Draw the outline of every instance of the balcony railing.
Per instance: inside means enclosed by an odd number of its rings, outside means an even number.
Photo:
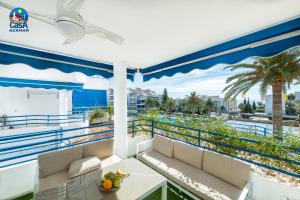
[[[79,127],[81,128],[62,129],[39,132],[5,136],[0,137],[0,168],[1,168],[26,162],[31,161],[36,159],[38,154],[44,153],[50,151],[69,147],[92,142],[109,138],[113,137],[113,131],[111,123],[106,123],[104,124],[98,124],[93,126]],[[90,131],[93,130],[97,130],[97,128],[102,128],[106,126],[106,130],[96,131]]]
[[[200,147],[233,157],[258,166],[271,170],[283,173],[300,179],[300,146],[287,146],[278,141],[274,140],[272,136],[268,137],[259,136],[255,139],[244,137],[202,130],[198,128],[194,128],[183,126],[179,126],[172,123],[168,123],[144,119],[145,120],[135,120],[129,122],[130,133],[131,133],[133,137],[142,133],[149,133],[153,136],[155,134],[163,135],[170,138],[188,143],[192,145]],[[257,139],[261,137],[261,140]]]
[[[267,169],[280,172],[300,179],[300,146],[288,146],[279,142],[274,142],[272,137],[257,136],[262,138],[262,140],[244,137],[237,135],[230,135],[222,133],[212,132],[190,127],[176,125],[171,123],[167,123],[144,119],[145,120],[134,120],[128,122],[128,134],[134,138],[138,135],[151,135],[152,137],[156,134],[164,135],[170,138],[188,143],[192,145],[200,147],[221,153]],[[36,159],[38,154],[54,150],[82,144],[113,137],[113,127],[112,123],[106,123],[97,125],[61,130],[63,129],[56,130],[22,134],[0,137],[0,168],[6,167]],[[98,128],[102,130],[95,131]],[[106,127],[104,131],[102,127]]]
[[[87,113],[82,113],[78,114],[60,115],[28,115],[8,116],[1,116],[0,119],[0,129],[7,128],[11,129],[12,128],[22,127],[37,126],[37,125],[42,126],[48,126],[46,127],[53,126],[62,125],[79,122],[85,122],[87,117]]]

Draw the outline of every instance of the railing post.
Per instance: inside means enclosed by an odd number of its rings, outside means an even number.
[[[198,145],[200,148],[200,135],[201,137],[200,133],[200,129],[198,129],[198,139],[197,137],[198,141]]]
[[[26,117],[26,128],[28,124],[27,114]]]
[[[155,121],[151,120],[151,136],[153,139],[154,135],[154,122]]]
[[[81,114],[83,115],[83,123],[85,123],[86,119],[86,114],[85,113]]]
[[[50,115],[48,115],[47,118],[47,125],[49,128],[50,122]]]
[[[267,130],[268,129],[264,128],[264,136],[268,135],[267,134]]]
[[[135,135],[135,120],[133,120],[132,125],[132,136],[134,139]]]

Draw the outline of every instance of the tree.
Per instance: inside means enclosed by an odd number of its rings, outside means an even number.
[[[286,105],[286,114],[291,115],[295,115],[297,113],[296,104],[295,103],[291,101],[287,101],[285,105]]]
[[[147,108],[159,108],[160,105],[158,100],[154,98],[147,98],[145,104]]]
[[[201,98],[199,98],[197,109],[197,113],[200,114],[202,114],[205,108],[205,101]]]
[[[196,112],[199,105],[199,97],[196,92],[191,92],[189,96],[186,97],[189,109],[192,113],[193,117],[195,115],[195,111]]]
[[[253,112],[255,112],[257,108],[255,101],[253,101],[252,108]]]
[[[176,109],[176,102],[173,98],[169,98],[168,102],[167,103],[167,111],[172,112]]]
[[[166,111],[167,110],[167,106],[169,99],[168,95],[167,90],[168,89],[164,88],[163,92],[161,105],[162,109],[162,110]]]
[[[111,121],[112,119],[113,114],[114,110],[113,112],[113,106],[111,105],[108,106],[108,111],[109,119],[107,120]]]
[[[264,58],[260,57],[255,57],[253,63],[245,63],[233,65],[226,67],[231,69],[231,71],[242,70],[238,73],[226,79],[227,86],[223,89],[223,92],[226,92],[225,97],[227,99],[234,99],[240,94],[244,95],[255,85],[259,84],[261,97],[264,97],[269,87],[273,88],[272,89],[273,101],[273,129],[282,132],[282,93],[286,91],[287,87],[289,88],[294,80],[300,77],[300,71],[299,50],[292,49],[272,57],[268,57]],[[281,139],[282,135],[277,134],[277,138]]]
[[[263,113],[265,112],[265,106],[262,102],[258,102],[257,105],[258,105],[256,111],[256,112]]]
[[[295,100],[296,97],[295,94],[292,93],[288,95],[287,98],[289,101]],[[296,82],[296,84],[297,84],[297,83]]]
[[[210,112],[214,110],[214,104],[211,98],[208,98],[205,105],[205,110],[206,108],[209,118],[210,116]]]
[[[247,99],[245,106],[244,113],[252,113],[252,108],[248,97],[248,101]]]
[[[244,103],[240,103],[238,106],[238,108],[239,108],[241,113],[244,113],[245,111],[246,105]]]

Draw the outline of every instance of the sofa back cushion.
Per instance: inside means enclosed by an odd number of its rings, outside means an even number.
[[[172,140],[166,137],[159,135],[155,134],[154,136],[153,145],[153,149],[168,157],[173,157],[174,143]]]
[[[96,142],[90,143],[83,145],[83,158],[86,158],[91,156],[95,156],[99,158],[100,159],[111,156],[114,154],[114,140],[112,139],[105,139]]]
[[[204,149],[182,142],[178,141],[174,141],[174,158],[178,160],[182,161],[197,168],[202,169],[203,150]]]
[[[208,150],[204,150],[203,163],[203,170],[211,174],[241,189],[243,189],[245,185],[248,181],[250,177],[251,169],[250,165],[246,164],[246,163],[236,159],[220,154]]]
[[[40,178],[54,174],[60,171],[67,170],[69,167],[70,163],[76,160],[82,159],[82,146],[76,146],[78,147],[74,147],[55,151],[53,151],[38,155],[39,176]]]

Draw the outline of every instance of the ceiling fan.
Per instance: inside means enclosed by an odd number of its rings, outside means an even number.
[[[38,20],[55,26],[60,33],[66,38],[64,44],[70,44],[75,42],[83,38],[87,34],[92,34],[104,38],[113,42],[121,45],[124,39],[117,34],[100,27],[96,26],[85,21],[79,13],[81,7],[84,1],[85,0],[57,0],[57,5],[56,16],[49,16],[30,11],[27,10],[28,15],[33,18]],[[0,2],[0,6],[9,9],[13,9],[16,7],[6,3]]]

